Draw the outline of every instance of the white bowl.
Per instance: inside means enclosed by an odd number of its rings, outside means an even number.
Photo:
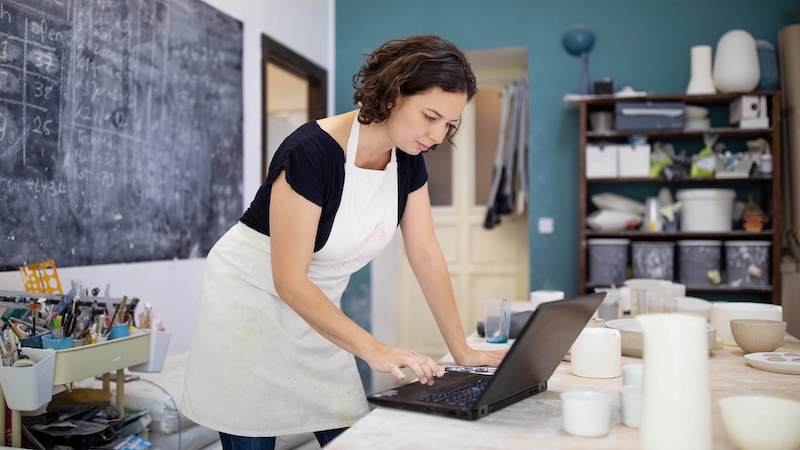
[[[717,330],[717,336],[727,345],[737,345],[733,337],[730,327],[730,320],[737,319],[754,319],[782,321],[782,307],[777,305],[762,303],[736,302],[714,302],[711,312],[711,323]]]
[[[692,105],[685,105],[685,115],[686,119],[701,119],[707,117],[709,113],[709,109],[705,107],[698,106]]]
[[[720,399],[719,404],[724,426],[730,439],[736,447],[745,450],[755,449],[762,450],[788,450],[797,448],[800,444],[800,402],[788,399],[758,396],[734,396]]]
[[[705,318],[708,322],[710,320],[711,316],[712,303],[703,299],[692,297],[677,297],[677,312],[700,316]]]

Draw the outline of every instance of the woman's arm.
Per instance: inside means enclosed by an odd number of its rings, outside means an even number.
[[[341,312],[307,276],[309,265],[311,261],[321,208],[294,191],[285,180],[285,173],[281,174],[272,186],[269,217],[270,225],[271,259],[274,283],[279,296],[313,328],[323,336],[341,348],[362,358],[375,370],[391,373],[400,379],[405,378],[399,367],[409,367],[423,383],[432,384],[434,376],[442,376],[443,370],[428,357],[411,350],[387,347]]]
[[[498,366],[506,351],[485,352],[472,350],[467,344],[460,322],[447,265],[435,235],[427,183],[421,187],[409,195],[401,223],[405,250],[413,271],[420,285],[430,309],[451,353],[458,364],[467,365],[483,365]]]

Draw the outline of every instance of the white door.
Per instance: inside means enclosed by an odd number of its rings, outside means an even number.
[[[477,321],[482,320],[482,300],[491,298],[526,299],[528,295],[528,237],[527,216],[502,216],[502,223],[491,230],[485,230],[483,226],[499,127],[500,87],[482,88],[464,110],[461,127],[454,139],[455,149],[445,144],[426,155],[434,222],[438,239],[447,262],[463,328],[467,335],[475,331]],[[438,358],[448,351],[403,251],[402,238],[398,238],[389,254],[396,258],[394,263],[379,263],[373,266],[373,284],[380,283],[377,289],[387,296],[386,287],[394,285],[394,301],[396,317],[395,344],[411,348]],[[379,306],[385,299],[374,297],[373,323],[378,328],[387,321],[385,306]],[[390,266],[396,279],[392,280],[381,270]]]

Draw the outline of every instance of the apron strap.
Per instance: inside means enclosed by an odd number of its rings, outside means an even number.
[[[355,166],[355,160],[357,152],[358,140],[359,139],[360,123],[358,120],[358,114],[356,114],[352,124],[346,150],[346,157],[347,165]],[[396,163],[396,152],[398,151],[396,147],[394,147],[391,152],[391,156],[390,163]]]
[[[359,135],[360,124],[358,120],[359,113],[357,113],[352,123],[347,145],[346,152],[346,157],[347,165],[355,166],[355,163],[357,150]]]

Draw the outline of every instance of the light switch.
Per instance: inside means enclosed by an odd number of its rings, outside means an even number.
[[[552,234],[554,231],[554,219],[551,217],[542,217],[538,219],[538,230],[540,234]]]

